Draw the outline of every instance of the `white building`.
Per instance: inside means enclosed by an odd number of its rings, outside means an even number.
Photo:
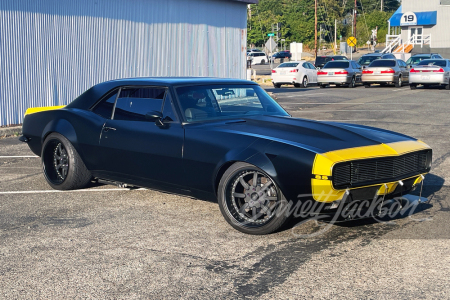
[[[438,53],[450,59],[450,0],[403,0],[402,5],[390,19],[389,21],[391,29],[391,33],[398,33],[387,37],[391,44],[393,50],[399,45],[404,45],[396,52],[427,53]],[[397,44],[394,42],[398,38]]]
[[[65,105],[91,86],[103,81],[118,78],[149,76],[201,76],[246,78],[247,4],[259,2],[255,0],[70,0],[0,0],[0,125],[20,124],[27,107],[40,106]]]

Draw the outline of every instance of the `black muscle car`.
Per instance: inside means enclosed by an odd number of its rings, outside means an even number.
[[[350,200],[373,200],[378,196],[389,197],[408,192],[420,183],[431,166],[431,148],[419,140],[397,133],[364,126],[293,118],[257,84],[241,80],[205,78],[135,78],[109,81],[93,86],[67,106],[35,108],[28,109],[24,120],[22,141],[27,142],[31,150],[41,157],[45,178],[53,188],[63,190],[83,188],[93,180],[115,184],[144,187],[207,199],[217,199],[223,216],[236,229],[249,234],[266,234],[276,230],[289,218],[288,214],[275,213],[288,204],[308,194],[315,203],[337,203]]]

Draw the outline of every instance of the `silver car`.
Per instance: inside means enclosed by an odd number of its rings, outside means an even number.
[[[362,67],[356,62],[352,60],[337,60],[335,61],[330,61],[324,65],[322,69],[317,72],[317,80],[318,84],[321,88],[325,88],[331,84],[335,84],[337,87],[344,86],[342,85],[352,88],[354,88],[356,84],[361,82]]]
[[[433,85],[445,86],[446,90],[450,90],[450,60],[442,59],[426,59],[428,60],[423,60],[417,65],[410,69],[410,89],[416,89],[417,85],[422,85],[426,88]]]
[[[397,87],[401,87],[405,82],[409,82],[409,71],[406,64],[403,60],[393,59],[380,59],[374,61],[366,68],[362,72],[362,81],[365,87],[367,88],[371,86],[371,84],[380,84],[381,86],[385,86],[389,84],[393,84]]]

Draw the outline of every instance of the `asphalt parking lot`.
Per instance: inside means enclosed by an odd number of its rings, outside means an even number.
[[[267,90],[275,94],[280,104],[295,117],[344,122],[378,127],[403,133],[421,139],[433,148],[433,169],[426,179],[423,195],[429,199],[429,204],[420,204],[412,215],[382,222],[364,220],[333,225],[321,234],[304,238],[299,235],[320,231],[323,223],[307,222],[267,236],[245,235],[231,228],[222,217],[217,204],[144,189],[131,190],[101,185],[78,191],[58,192],[51,189],[42,175],[39,158],[34,157],[26,145],[13,138],[0,139],[0,298],[19,299],[148,299],[189,298],[328,299],[332,298],[409,299],[450,298],[450,144],[449,91],[436,89],[431,90],[387,87],[307,89],[286,88],[276,89],[266,86]]]

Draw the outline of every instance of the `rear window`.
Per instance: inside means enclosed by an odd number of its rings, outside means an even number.
[[[446,61],[442,60],[423,60],[417,65],[433,65],[442,67],[446,67]]]
[[[334,56],[333,59],[336,60],[348,60],[348,58],[344,56]]]
[[[329,68],[349,68],[349,62],[339,61],[329,61],[324,67],[324,69]]]
[[[429,59],[431,57],[427,56],[429,57],[423,56],[413,56],[415,57],[411,57],[407,60],[407,64],[411,65],[415,65],[419,63],[423,60],[425,59]]]
[[[362,65],[368,65],[372,62],[378,59],[380,59],[381,56],[362,56],[358,61],[359,64]]]
[[[371,67],[394,67],[396,66],[396,62],[391,60],[375,60],[368,66]]]
[[[284,64],[280,64],[277,68],[292,68],[297,67],[299,63],[282,63]]]

